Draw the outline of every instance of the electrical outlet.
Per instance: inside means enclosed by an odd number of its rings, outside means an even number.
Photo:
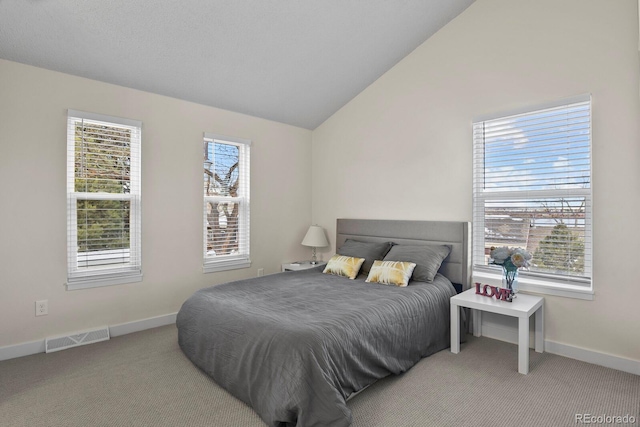
[[[264,268],[259,268],[257,271],[257,276],[260,277],[264,275]]]
[[[35,301],[35,314],[36,316],[40,316],[47,315],[48,313],[48,300],[38,300],[40,301]]]

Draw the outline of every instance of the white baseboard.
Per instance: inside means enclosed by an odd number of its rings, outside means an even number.
[[[517,328],[512,328],[507,326],[503,326],[494,324],[489,324],[482,322],[482,336],[518,345],[518,332]]]
[[[164,315],[121,324],[112,326],[109,327],[111,337],[114,337],[140,331],[170,324],[175,324],[176,320],[177,312]]]
[[[45,353],[45,339],[41,340],[33,341],[19,344],[0,347],[0,361],[5,360],[26,356],[38,353]]]
[[[546,352],[601,366],[618,370],[636,375],[640,375],[640,361],[630,359],[573,346],[552,341],[545,340],[544,344]],[[517,330],[507,327],[502,327],[495,325],[482,324],[482,336],[507,342],[517,345],[518,341]],[[529,346],[533,348],[533,340]]]
[[[640,376],[640,361],[620,357],[551,341],[545,340],[545,351],[554,354],[634,374]],[[177,312],[164,315],[115,325],[109,327],[110,337],[115,337],[166,325],[175,324]],[[0,347],[0,361],[45,352],[45,339],[18,344]],[[514,328],[483,324],[482,329],[482,335],[486,337],[512,343],[517,345],[517,332]]]
[[[111,337],[114,337],[166,325],[175,324],[177,313],[171,313],[165,315],[129,322],[112,326],[109,326],[109,333]],[[45,352],[45,339],[1,347],[0,348],[0,361]]]
[[[545,351],[585,362],[594,364],[638,375],[640,375],[640,361],[625,358],[582,348],[568,345],[551,341],[545,341]]]

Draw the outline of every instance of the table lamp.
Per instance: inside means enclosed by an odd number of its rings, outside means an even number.
[[[301,244],[305,246],[312,247],[312,257],[311,264],[317,264],[316,253],[316,248],[329,246],[328,242],[325,235],[324,230],[321,226],[313,225],[309,227],[309,228]]]

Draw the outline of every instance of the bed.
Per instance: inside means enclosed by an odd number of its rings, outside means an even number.
[[[346,403],[349,397],[387,375],[405,372],[421,359],[449,346],[449,298],[456,294],[455,283],[465,289],[469,287],[469,224],[462,222],[440,222],[339,219],[337,223],[336,249],[349,248],[355,242],[373,247],[392,242],[391,248],[444,245],[450,250],[430,282],[412,281],[405,287],[366,282],[368,274],[361,274],[354,279],[323,273],[325,266],[232,282],[199,290],[184,303],[177,317],[179,345],[188,358],[230,393],[252,407],[267,425],[274,427],[345,427],[351,424],[351,413]]]

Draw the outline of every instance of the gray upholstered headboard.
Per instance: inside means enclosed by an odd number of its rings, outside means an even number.
[[[399,244],[409,244],[413,245],[428,244],[441,244],[450,245],[452,250],[441,266],[439,272],[448,278],[452,283],[461,284],[464,289],[469,289],[471,282],[471,244],[470,223],[466,222],[425,221],[409,220],[382,220],[360,219],[337,219],[336,238],[336,252],[347,238],[368,242],[384,242],[389,241]]]

